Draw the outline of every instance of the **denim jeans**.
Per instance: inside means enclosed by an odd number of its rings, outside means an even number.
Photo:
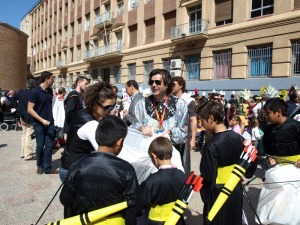
[[[39,168],[43,168],[45,174],[46,173],[50,173],[52,168],[52,148],[54,139],[55,129],[54,123],[48,126],[43,126],[39,124],[35,123],[33,124],[36,138],[36,155],[37,167]]]
[[[63,168],[62,167],[60,164],[59,175],[60,179],[63,183],[66,178],[68,173],[68,172],[69,171]]]

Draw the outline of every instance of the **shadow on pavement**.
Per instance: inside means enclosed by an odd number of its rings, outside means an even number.
[[[199,213],[196,211],[192,210],[188,208],[185,211],[184,216],[186,224],[187,225],[198,225],[203,223],[203,215]]]

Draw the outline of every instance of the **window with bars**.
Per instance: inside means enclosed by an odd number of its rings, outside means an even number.
[[[117,11],[118,15],[122,15],[123,13],[123,1],[118,1],[117,6]]]
[[[77,45],[77,60],[80,61],[81,59],[81,45]]]
[[[200,57],[198,56],[189,56],[185,61],[185,65],[187,73],[187,79],[190,80],[196,80],[200,79]]]
[[[115,66],[113,70],[113,74],[115,81],[116,85],[118,83],[121,83],[121,66]]]
[[[134,63],[132,64],[128,64],[128,79],[131,80],[135,80],[136,78],[136,64]]]
[[[251,18],[259,17],[265,15],[272,14],[274,10],[274,0],[252,0],[251,3]]]
[[[214,64],[213,66],[214,70],[214,78],[217,79],[227,79],[231,78],[231,74],[232,56],[232,52],[231,50],[227,50],[227,51],[218,52],[214,52],[213,54]]]
[[[164,69],[170,72],[170,59],[163,59],[162,61],[163,67]]]
[[[73,73],[69,73],[69,87],[72,87],[74,81],[73,80]]]
[[[296,76],[300,76],[300,41],[296,41],[292,43],[292,75]]]
[[[82,30],[82,20],[80,19],[78,19],[78,34],[81,34]]]
[[[248,77],[269,77],[271,76],[272,66],[272,47],[270,46],[262,46],[258,47],[248,48]]]
[[[90,28],[90,14],[87,14],[86,16],[85,29],[85,30],[89,30]]]
[[[154,65],[153,61],[148,61],[143,63],[144,67],[144,82],[147,83],[149,79],[149,75],[150,73],[153,69],[153,63]]]

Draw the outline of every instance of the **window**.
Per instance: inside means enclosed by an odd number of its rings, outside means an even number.
[[[196,33],[200,33],[201,31],[201,5],[199,5],[189,8],[189,20],[190,18],[189,27],[189,33],[191,34]]]
[[[196,80],[200,78],[200,60],[199,56],[190,56],[186,59],[185,63],[187,74],[187,79],[190,80]]]
[[[268,77],[271,75],[272,63],[272,47],[270,46],[262,46],[258,47],[248,48],[248,70],[249,68],[248,75],[250,77]]]
[[[59,42],[62,42],[62,30],[59,30]]]
[[[231,73],[232,51],[230,50],[226,50],[228,51],[219,52],[215,52],[213,53],[214,65],[214,78],[217,79],[227,79],[231,78]]]
[[[57,41],[57,36],[55,32],[53,35],[54,45],[56,45]]]
[[[68,4],[65,4],[65,16],[69,15],[68,14]]]
[[[115,83],[121,83],[121,66],[115,66],[113,69],[113,74],[115,81]]]
[[[117,32],[116,35],[117,40],[116,49],[117,51],[121,51],[122,49],[122,32]]]
[[[274,0],[252,0],[251,3],[251,18],[259,17],[265,15],[272,14],[274,9]]]
[[[44,46],[44,50],[48,49],[47,48],[47,39],[45,39]]]
[[[137,45],[137,24],[130,26],[129,28],[130,36],[129,45],[130,49],[132,47],[136,47]]]
[[[80,76],[80,72],[76,72],[76,79]]]
[[[292,75],[299,76],[300,76],[300,41],[296,41],[292,43]]]
[[[71,23],[71,37],[74,37],[74,31],[75,33],[74,27],[74,23]]]
[[[98,80],[98,69],[93,69],[92,74],[92,78],[94,81]]]
[[[66,27],[64,28],[65,32],[65,39],[63,40],[67,40],[68,38],[68,28]]]
[[[78,34],[81,34],[82,30],[82,19],[80,19],[82,18],[78,19]]]
[[[145,38],[146,38],[145,42],[146,44],[151,43],[155,42],[154,41],[155,35],[155,18],[151,18],[153,19],[150,19],[146,21],[145,20],[146,33]]]
[[[166,14],[164,14],[165,26],[165,36],[164,34],[165,39],[170,39],[171,37],[171,27],[175,27],[176,25],[176,10],[171,12],[170,12]]]
[[[162,61],[163,67],[164,69],[170,72],[170,59],[163,59]]]
[[[215,18],[216,26],[222,25],[230,23],[232,23],[232,0],[215,0]]]
[[[123,13],[123,1],[118,1],[117,6],[117,13],[118,15],[122,15]]]
[[[74,81],[73,80],[73,73],[69,73],[69,87],[72,87]]]
[[[144,64],[144,82],[147,83],[148,83],[149,77],[150,72],[153,70],[153,61],[150,61],[142,63]]]
[[[138,7],[138,0],[130,0],[129,2],[130,6],[129,4],[129,9],[134,9]]]
[[[86,17],[85,30],[89,30],[90,28],[90,15],[88,14],[87,13]]]
[[[300,8],[300,0],[294,0],[294,8]]]
[[[80,61],[81,59],[81,45],[77,45],[77,60]]]
[[[134,63],[132,64],[128,64],[128,79],[131,80],[135,80],[136,78],[136,64]]]
[[[70,48],[70,62],[74,62],[74,52],[73,48]]]

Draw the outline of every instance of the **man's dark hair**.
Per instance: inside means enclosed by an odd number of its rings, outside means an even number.
[[[139,89],[138,83],[134,80],[128,80],[126,83],[127,86],[129,87],[133,86],[136,90],[140,90]]]
[[[66,90],[64,87],[60,87],[58,90],[58,94],[62,94],[67,91]]]
[[[167,95],[169,95],[172,91],[172,78],[169,72],[170,71],[168,71],[164,69],[154,69],[154,70],[150,72],[149,76],[148,85],[150,85],[150,82],[152,78],[152,76],[159,75],[161,75],[163,80],[165,86],[166,84],[167,88]]]
[[[118,92],[118,87],[116,86],[112,86],[112,87],[116,92],[117,94]]]
[[[186,87],[186,81],[181,77],[175,76],[177,77],[173,77],[172,80],[172,86],[174,81],[175,81],[181,86],[182,86],[181,90],[183,91],[181,92],[184,92]]]
[[[219,124],[223,123],[225,115],[224,108],[222,104],[218,102],[212,101],[207,101],[197,107],[197,114],[201,117],[207,121],[208,121],[210,115],[213,115],[214,119],[214,121],[218,124]]]
[[[27,82],[27,87],[28,89],[32,89],[36,87],[37,83],[35,79],[28,79]]]
[[[43,71],[40,76],[39,81],[41,83],[45,82],[45,80],[50,78],[50,77],[54,74],[49,72],[49,71]]]
[[[89,79],[86,77],[81,75],[78,77],[77,78],[75,82],[76,85],[74,89],[75,89],[78,83],[84,80],[87,80],[89,83]]]
[[[99,121],[96,132],[96,141],[99,146],[102,146],[113,147],[120,138],[125,138],[127,134],[128,131],[127,126],[124,121],[120,118],[116,116],[112,115],[108,115],[110,116],[105,117]]]
[[[166,160],[171,159],[173,147],[171,142],[168,138],[162,137],[156,137],[151,143],[148,149],[148,153],[151,158],[151,153],[153,153],[161,160]]]
[[[288,106],[286,102],[283,100],[279,98],[272,98],[268,100],[267,101],[264,106],[264,107],[265,110],[269,110],[273,112],[274,113],[278,112],[279,108],[280,109],[283,116],[287,116],[287,110]]]

